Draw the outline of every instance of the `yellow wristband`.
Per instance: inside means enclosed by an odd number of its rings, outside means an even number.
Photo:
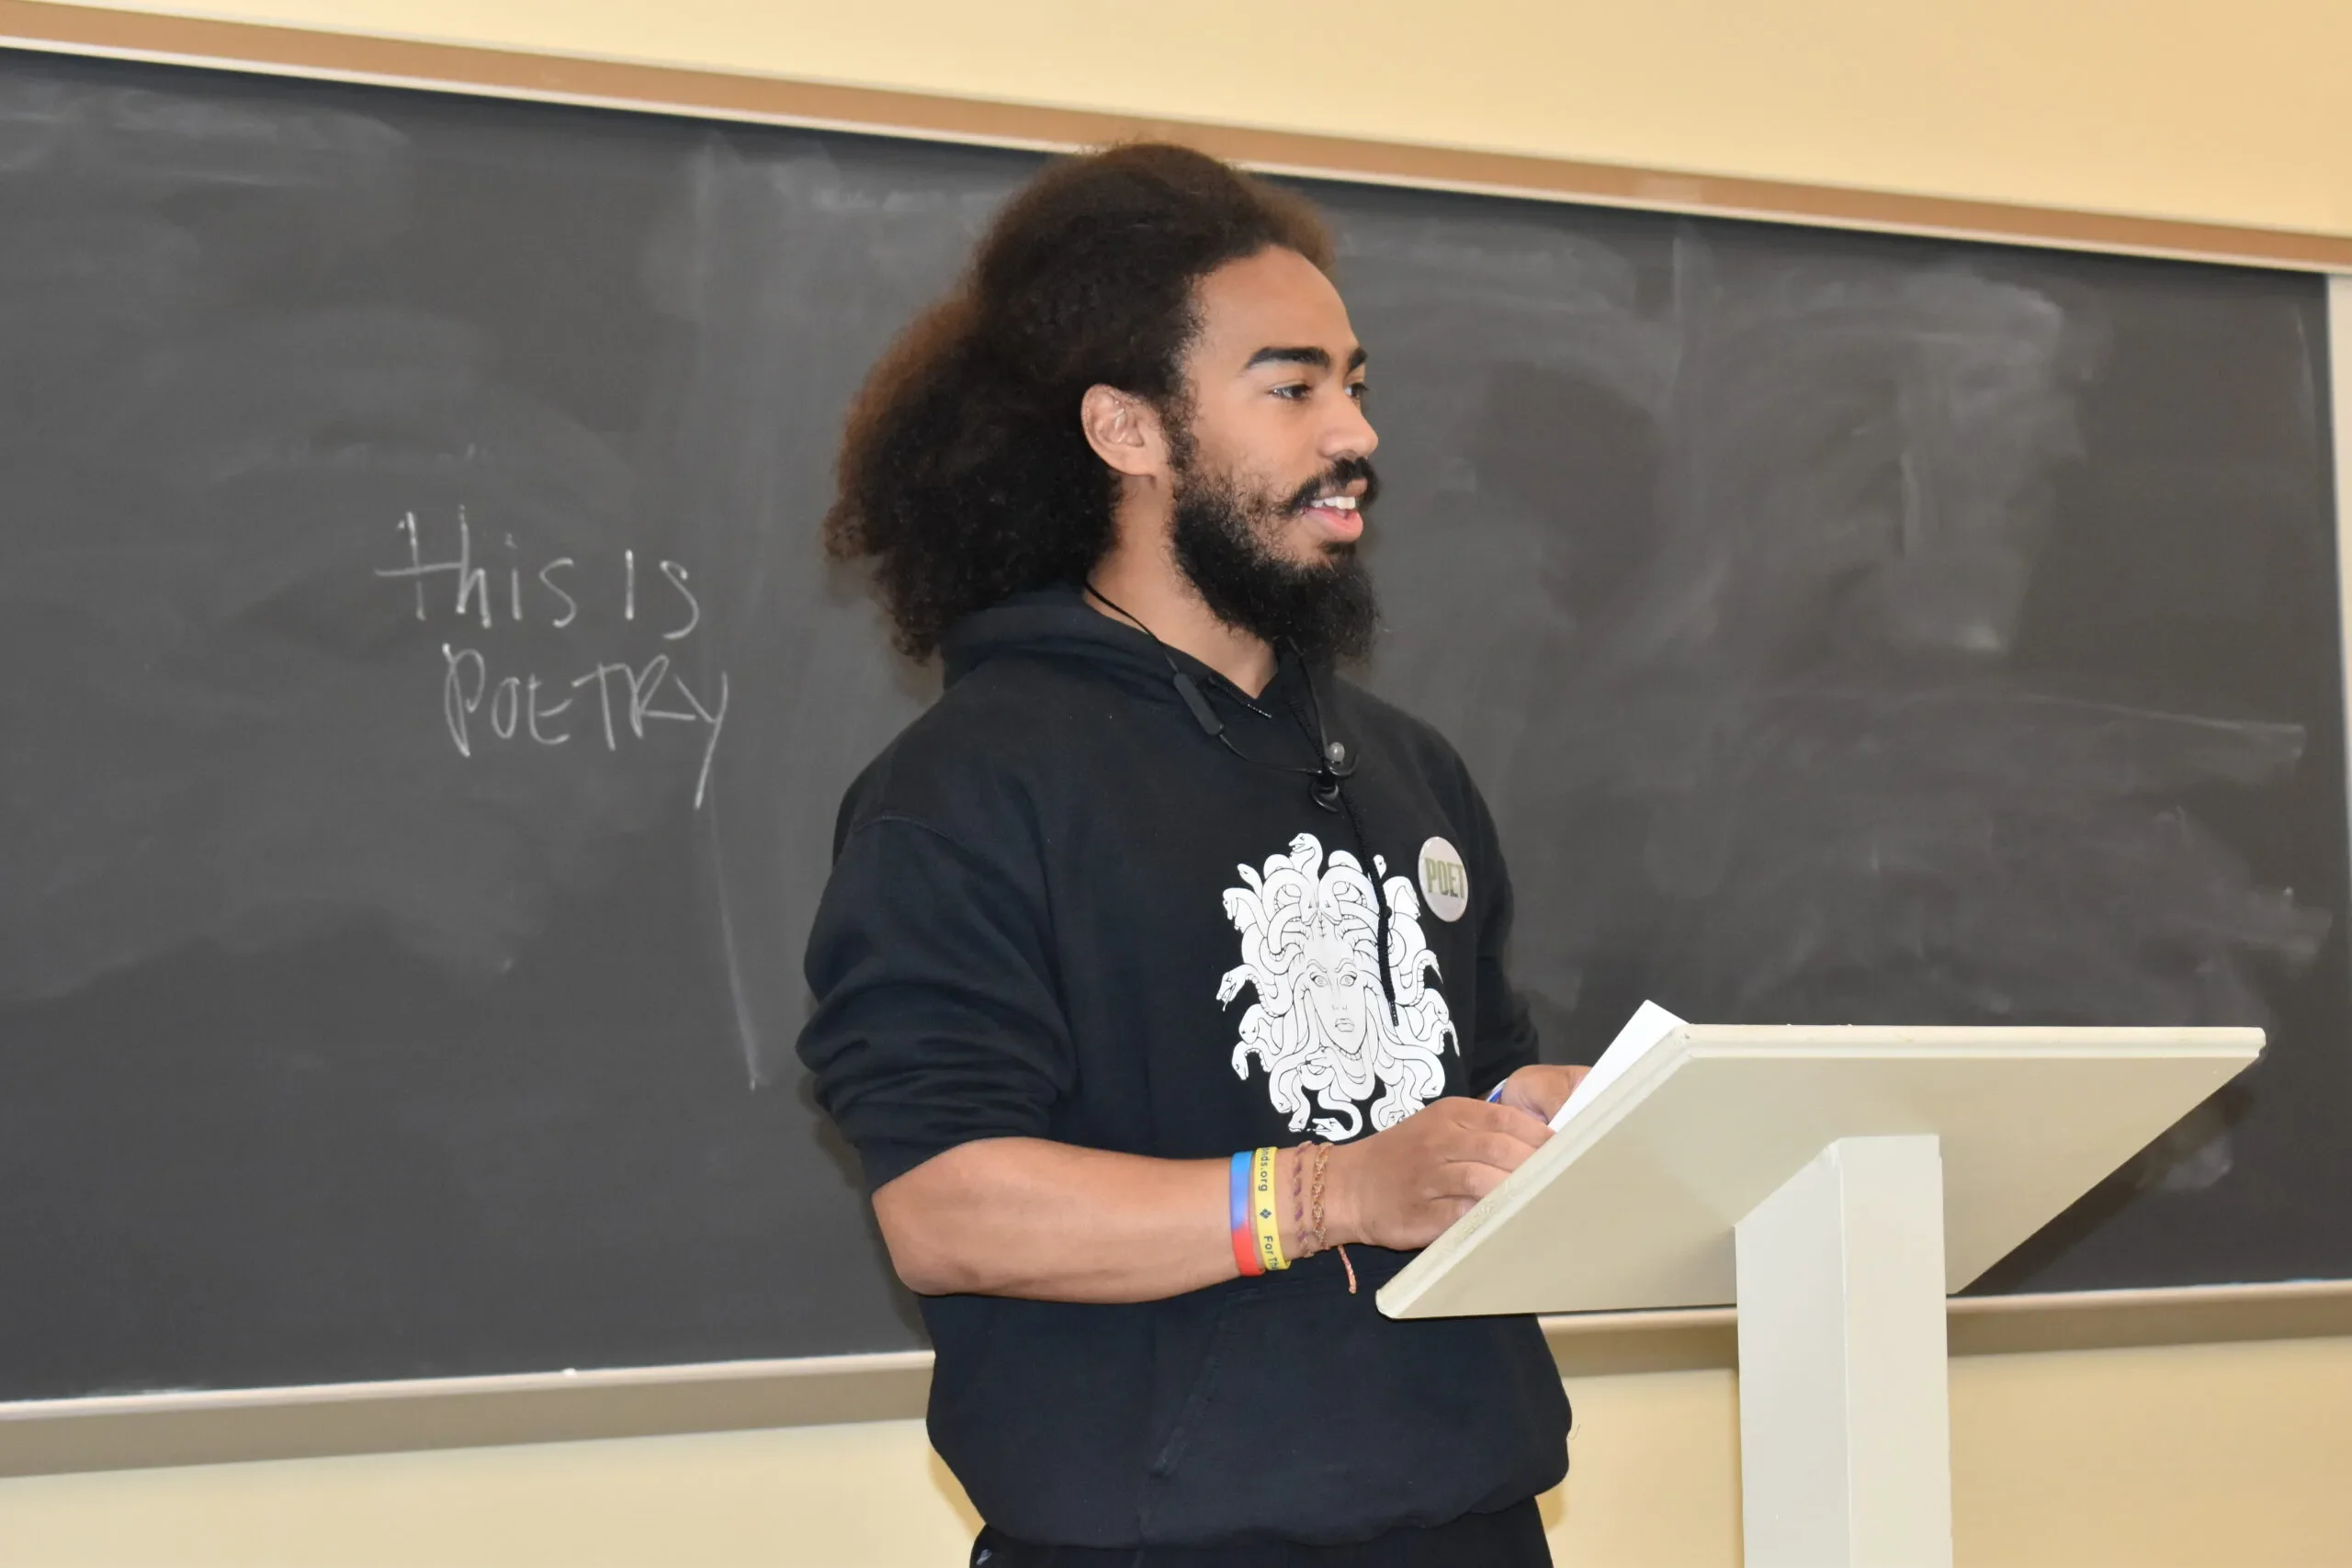
[[[1261,1146],[1252,1156],[1250,1201],[1253,1231],[1261,1267],[1268,1271],[1284,1269],[1290,1265],[1283,1250],[1279,1232],[1279,1195],[1276,1190],[1276,1149]]]

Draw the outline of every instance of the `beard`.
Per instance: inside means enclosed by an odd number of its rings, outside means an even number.
[[[1178,566],[1216,619],[1277,648],[1290,646],[1309,662],[1359,659],[1369,651],[1380,629],[1376,596],[1354,542],[1327,543],[1321,560],[1301,565],[1278,552],[1282,533],[1306,503],[1360,479],[1366,488],[1357,505],[1361,516],[1377,495],[1378,480],[1366,458],[1342,458],[1314,481],[1283,498],[1246,488],[1232,476],[1204,469],[1187,440],[1175,451],[1172,546]]]

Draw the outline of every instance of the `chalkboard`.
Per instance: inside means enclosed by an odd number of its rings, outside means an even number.
[[[933,694],[813,542],[845,399],[897,327],[944,287],[1029,154],[12,54],[0,78],[0,1398],[480,1373],[888,1349],[919,1344],[842,1152],[811,1108],[790,1047],[807,1004],[797,964],[844,783]],[[2060,1289],[2349,1275],[2344,749],[2319,283],[2301,276],[1318,185],[1341,239],[1341,282],[1373,355],[1386,495],[1372,555],[1391,628],[1365,679],[1453,736],[1495,804],[1521,897],[1514,962],[1555,1057],[1588,1057],[1642,996],[1709,1021],[2259,1022],[2275,1044],[2255,1074],[2007,1265],[1997,1288]]]

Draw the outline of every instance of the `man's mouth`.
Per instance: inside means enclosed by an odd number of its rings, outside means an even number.
[[[1314,497],[1301,510],[1306,516],[1330,533],[1336,539],[1353,540],[1362,535],[1363,522],[1356,495],[1335,491]]]

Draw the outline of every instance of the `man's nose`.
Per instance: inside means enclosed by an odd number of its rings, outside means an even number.
[[[1379,438],[1360,403],[1351,398],[1342,399],[1342,410],[1327,429],[1321,449],[1322,456],[1329,459],[1370,457],[1379,445]]]

